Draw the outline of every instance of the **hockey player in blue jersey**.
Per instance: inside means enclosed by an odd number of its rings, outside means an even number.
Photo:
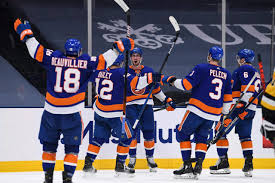
[[[177,129],[178,131],[178,138],[180,142],[180,146],[183,163],[183,167],[173,172],[176,176],[181,176],[184,178],[196,178],[202,172],[202,165],[207,149],[207,139],[213,124],[213,121],[219,121],[221,114],[228,114],[232,100],[231,79],[231,73],[218,65],[223,55],[223,49],[215,45],[214,47],[210,48],[208,56],[208,63],[200,64],[196,65],[192,71],[183,79],[177,79],[173,76],[167,76],[162,79],[163,83],[168,83],[182,90],[188,90],[192,89],[191,97],[184,116]],[[193,133],[196,146],[195,150],[196,162],[195,168],[193,168],[190,160],[191,154],[191,144],[190,137]]]
[[[124,68],[121,68],[122,63],[123,59],[123,55],[120,55],[116,61],[111,66],[104,70],[96,71],[91,80],[96,83],[96,91],[98,95],[93,107],[95,112],[94,113],[95,124],[93,137],[90,140],[84,166],[83,171],[93,173],[97,170],[93,167],[93,163],[97,156],[99,152],[102,145],[110,138],[111,134],[115,134],[116,137],[120,140],[117,148],[117,152],[115,172],[119,174],[122,173],[135,173],[129,169],[126,169],[125,165],[125,161],[127,157],[129,150],[129,146],[131,142],[133,134],[132,129],[130,125],[126,119],[124,122],[122,118],[123,114],[123,99],[124,77]],[[133,91],[142,89],[152,82],[156,81],[160,81],[160,74],[149,73],[148,75],[143,77],[138,77],[130,74],[129,73],[127,77],[130,87]]]
[[[241,145],[243,151],[243,155],[245,159],[245,163],[242,170],[246,176],[252,176],[253,165],[252,161],[253,157],[253,150],[251,136],[252,122],[255,115],[256,107],[258,99],[254,100],[254,102],[249,106],[247,110],[240,114],[240,113],[249,101],[253,99],[253,94],[259,92],[260,88],[260,80],[258,75],[242,98],[237,106],[236,110],[233,111],[232,116],[233,120],[238,114],[240,118],[236,123],[235,129],[235,133],[238,134]],[[237,55],[237,59],[239,66],[233,73],[232,75],[233,89],[232,87],[233,105],[238,100],[241,94],[245,89],[248,84],[253,77],[255,73],[258,73],[256,69],[252,65],[255,56],[253,51],[249,49],[241,49]],[[216,145],[219,159],[216,165],[210,167],[210,174],[229,174],[230,172],[227,152],[229,144],[226,135],[217,141]],[[227,132],[229,133],[231,129]]]
[[[62,173],[64,183],[70,183],[74,174],[78,159],[79,147],[82,141],[83,129],[83,125],[80,112],[84,107],[85,91],[90,77],[94,70],[100,70],[112,65],[117,58],[120,51],[129,50],[134,47],[134,43],[132,39],[128,38],[123,39],[114,43],[115,47],[96,57],[91,57],[86,54],[81,54],[82,50],[82,47],[79,41],[75,39],[68,39],[65,44],[65,54],[59,51],[55,51],[44,48],[34,37],[29,22],[18,19],[14,22],[14,29],[20,36],[20,40],[25,43],[29,52],[30,56],[43,66],[47,71],[47,90],[46,99],[39,132],[39,140],[43,146],[42,165],[45,175],[45,183],[53,183],[53,175],[56,159],[56,154],[60,135],[63,134],[63,139],[65,147],[64,170]]]
[[[153,102],[152,95],[148,101],[140,121],[134,133],[133,139],[130,146],[129,155],[129,162],[128,167],[134,171],[134,169],[136,162],[137,141],[136,137],[139,130],[141,130],[143,134],[144,140],[144,146],[146,154],[147,163],[151,171],[156,171],[157,165],[155,162],[153,157],[154,153],[155,140],[154,138],[155,126],[154,121]],[[152,86],[150,85],[141,90],[135,91],[129,89],[127,96],[127,103],[126,114],[127,118],[132,126],[133,126],[136,120]],[[142,48],[135,47],[130,53],[130,57],[132,64],[129,68],[129,73],[133,75],[140,76],[144,76],[149,73],[154,72],[152,68],[142,65],[143,57]],[[175,105],[172,99],[166,96],[162,91],[158,83],[152,93],[157,98],[162,102],[164,102],[167,107],[166,109],[169,111],[175,110]]]

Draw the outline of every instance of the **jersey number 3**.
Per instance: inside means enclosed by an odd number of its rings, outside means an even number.
[[[80,81],[80,72],[78,69],[70,68],[69,68],[64,71],[64,80],[63,87],[61,85],[62,67],[57,67],[55,68],[56,76],[56,83],[54,87],[55,92],[61,93],[62,91],[63,93],[63,89],[68,93],[75,93],[79,90],[80,84],[79,79]]]
[[[209,96],[213,99],[218,100],[221,98],[221,92],[223,84],[222,80],[218,78],[214,78],[211,82],[213,84],[217,84],[219,85],[215,87],[215,91],[218,93],[216,94],[212,92],[209,92]]]

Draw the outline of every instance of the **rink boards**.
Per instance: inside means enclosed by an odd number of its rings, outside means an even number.
[[[0,172],[19,171],[42,171],[41,165],[42,147],[38,139],[39,126],[43,108],[0,108],[0,136],[1,140],[0,161]],[[156,131],[155,158],[160,168],[176,168],[180,167],[182,163],[179,144],[176,138],[176,126],[181,121],[186,108],[179,108],[172,112],[160,111],[155,113]],[[275,168],[274,149],[262,148],[262,136],[259,130],[262,117],[260,108],[258,108],[256,115],[253,121],[252,135],[254,155],[254,168],[268,169],[269,168]],[[116,153],[116,146],[117,140],[112,137],[109,142],[103,145],[98,156],[95,166],[99,169],[114,169]],[[87,107],[81,114],[83,119],[86,134],[83,140],[83,143],[80,148],[79,160],[77,169],[83,168],[83,160],[85,156],[89,140],[89,135],[92,135],[93,129],[93,110]],[[229,155],[231,168],[242,168],[244,160],[242,158],[242,152],[238,137],[233,130],[228,137],[229,141]],[[145,153],[143,146],[142,133],[138,144],[137,157],[138,159],[136,168],[146,168]],[[203,166],[206,168],[214,164],[217,158],[216,148],[214,146],[209,149]],[[61,170],[63,166],[64,149],[61,143],[58,149],[56,169]]]

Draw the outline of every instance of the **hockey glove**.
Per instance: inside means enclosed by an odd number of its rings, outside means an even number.
[[[134,46],[134,40],[131,38],[124,38],[122,39],[114,42],[113,47],[120,53],[124,52],[126,50],[133,50]]]
[[[162,78],[161,83],[162,85],[166,84],[170,84],[168,85],[172,86],[172,84],[177,78],[174,76],[166,76]]]
[[[240,101],[237,105],[237,106],[235,110],[235,111],[238,115],[241,120],[244,120],[246,115],[248,114],[248,112],[244,110],[245,106],[246,106],[246,102],[242,101]]]
[[[24,42],[29,38],[33,37],[33,33],[31,29],[31,27],[28,21],[23,21],[23,23],[20,19],[16,19],[16,21],[14,23],[14,29],[17,33],[18,34],[20,35],[20,39],[23,43]]]
[[[147,76],[147,82],[148,84],[155,83],[159,83],[160,82],[163,75],[159,73],[148,73]]]
[[[169,97],[166,96],[165,100],[164,103],[165,101],[166,110],[169,111],[174,111],[176,107],[176,105],[174,101]]]

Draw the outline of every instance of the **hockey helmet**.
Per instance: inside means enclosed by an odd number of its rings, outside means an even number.
[[[252,63],[254,60],[255,55],[253,50],[247,49],[243,49],[239,51],[236,57],[238,62],[240,62],[240,60],[244,58],[246,63]]]
[[[82,48],[80,41],[76,39],[68,39],[66,42],[64,48],[65,46],[66,55],[73,56],[79,56],[80,52],[81,52]]]
[[[135,53],[139,54],[142,58],[142,55],[143,53],[141,48],[137,47],[134,48],[134,49],[130,51],[130,56],[131,56]]]
[[[214,46],[210,48],[209,51],[208,55],[211,55],[212,59],[220,61],[222,59],[223,55],[223,49],[221,47],[217,46]]]

